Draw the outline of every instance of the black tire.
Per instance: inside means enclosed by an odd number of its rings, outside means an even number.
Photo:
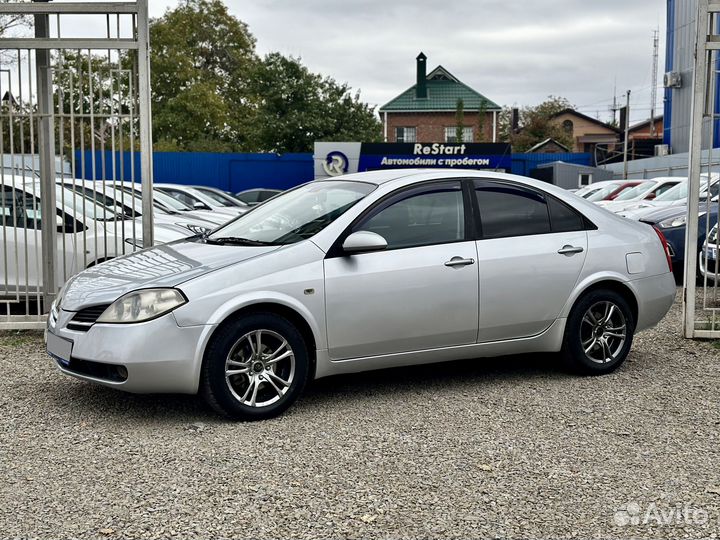
[[[561,354],[564,364],[574,372],[586,375],[600,375],[610,373],[619,367],[627,358],[633,341],[635,326],[635,321],[629,305],[623,296],[612,290],[600,289],[588,292],[579,299],[573,307],[567,321]],[[615,306],[609,323],[598,329],[590,322],[591,316],[585,317],[591,309],[595,310],[608,304]],[[625,323],[625,336],[622,340],[609,330],[619,327],[617,321],[621,321],[618,311]],[[594,344],[593,339],[600,339],[587,353],[584,343],[589,347]],[[591,315],[601,321],[597,316],[602,314],[598,311]],[[607,349],[602,345],[603,339],[607,345]],[[613,332],[623,333],[614,329]]]
[[[268,419],[282,414],[301,394],[308,378],[310,362],[306,343],[301,334],[294,325],[282,317],[271,313],[257,313],[226,322],[218,328],[206,349],[201,373],[200,392],[211,407],[221,414],[231,419],[249,421]],[[248,334],[255,336],[258,330],[271,344],[267,345],[261,341],[263,350],[272,351],[272,345],[285,340],[292,357],[282,360],[273,366],[264,366],[262,371],[254,371],[262,360],[254,354],[255,348],[248,340]],[[256,401],[252,394],[256,380],[258,389],[254,391],[258,401],[267,396],[267,406],[249,405],[246,401]],[[250,373],[234,374],[226,377],[226,369],[244,370],[247,363]],[[271,369],[282,370],[277,372],[278,377],[268,376]],[[286,388],[277,380],[288,380],[289,384]],[[243,403],[248,387],[251,393]],[[281,395],[277,389],[288,389]],[[292,372],[288,367],[293,359]],[[232,351],[234,360],[228,359]],[[229,367],[228,362],[234,363]]]

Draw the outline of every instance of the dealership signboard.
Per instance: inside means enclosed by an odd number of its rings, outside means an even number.
[[[314,150],[315,178],[331,177],[349,173],[375,170],[405,168],[445,168],[478,169],[506,171],[512,170],[511,145],[491,143],[363,143],[351,142],[339,143],[317,142]]]

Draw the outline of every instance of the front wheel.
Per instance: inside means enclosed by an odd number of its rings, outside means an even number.
[[[201,392],[207,401],[216,411],[230,418],[240,420],[261,420],[280,415],[298,398],[304,387],[309,373],[309,356],[305,342],[299,331],[286,319],[271,313],[259,313],[225,323],[218,330],[207,348],[201,376]]]
[[[565,363],[573,370],[584,374],[595,375],[610,373],[619,367],[626,359],[631,347],[634,334],[635,324],[633,314],[626,300],[617,292],[610,290],[595,290],[583,296],[572,309],[566,325],[562,354]]]

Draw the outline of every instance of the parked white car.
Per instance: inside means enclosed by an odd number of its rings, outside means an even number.
[[[142,245],[142,227],[128,218],[122,213],[106,207],[85,196],[61,186],[56,186],[57,213],[55,217],[58,233],[57,239],[56,280],[60,284],[74,274],[84,269],[123,254],[132,252]],[[34,294],[42,284],[42,271],[40,182],[36,179],[5,176],[0,184],[0,210],[3,221],[0,230],[0,296],[20,294]],[[178,227],[158,226],[155,231],[155,243],[169,242],[188,236],[187,231]]]
[[[142,227],[142,216],[143,212],[141,195],[121,189],[120,185],[112,182],[85,180],[65,180],[62,185],[71,190],[82,194],[101,205],[109,208],[135,221],[138,228]],[[164,226],[171,229],[177,228],[178,232],[187,236],[206,233],[215,228],[215,224],[204,219],[188,215],[182,215],[176,212],[171,213],[163,209],[161,204],[153,200],[153,218],[155,227]]]
[[[631,219],[640,220],[658,210],[659,208],[671,206],[687,205],[688,191],[688,182],[686,178],[684,180],[658,197],[651,201],[641,201],[636,203],[632,206],[616,213],[620,215]],[[701,183],[699,192],[701,200],[711,199],[717,195],[720,187],[720,176],[714,174],[708,186],[707,175],[704,174]]]
[[[175,198],[194,209],[203,210],[211,210],[215,212],[225,214],[234,218],[247,212],[249,208],[238,200],[237,205],[233,205],[220,202],[214,198],[190,186],[175,184],[160,183],[153,186],[157,189]]]
[[[630,208],[636,207],[641,201],[652,201],[677,185],[688,179],[679,178],[663,177],[644,181],[636,186],[620,194],[613,201],[601,201],[596,204],[604,207],[608,210],[614,212],[620,212]]]
[[[719,226],[716,224],[710,231],[699,255],[699,273],[711,282],[717,282],[720,278],[720,267],[718,263],[720,251],[720,243]]]

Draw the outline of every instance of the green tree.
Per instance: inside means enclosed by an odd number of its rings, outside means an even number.
[[[479,107],[478,112],[478,116],[477,129],[478,131],[477,142],[481,143],[486,141],[485,133],[485,129],[487,110],[487,102],[484,100],[482,100]]]
[[[246,24],[231,15],[222,0],[183,0],[179,6],[150,23],[153,126],[154,138],[159,146],[191,151],[225,151],[253,149],[254,143],[248,136],[253,118],[253,108],[248,96],[249,75],[253,72],[258,59],[255,53],[255,41]]]
[[[253,138],[262,150],[278,152],[307,152],[312,150],[314,141],[345,141],[350,140],[381,141],[381,126],[372,107],[360,101],[359,93],[353,94],[349,86],[311,72],[296,58],[286,57],[278,53],[270,53],[259,63],[250,80],[250,84],[256,108],[256,115],[253,127]]]
[[[519,130],[515,134],[511,127],[512,109],[508,107],[503,108],[498,119],[500,141],[511,143],[514,151],[523,152],[548,138],[552,138],[569,147],[573,146],[572,134],[568,133],[562,126],[555,122],[553,117],[562,110],[575,108],[565,97],[549,96],[546,100],[538,105],[520,108]]]
[[[457,100],[456,107],[455,119],[456,123],[456,142],[463,142],[464,118],[464,101],[460,98]]]

